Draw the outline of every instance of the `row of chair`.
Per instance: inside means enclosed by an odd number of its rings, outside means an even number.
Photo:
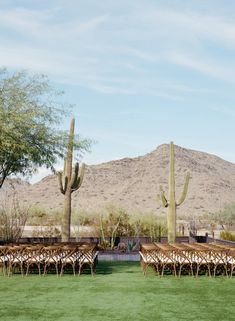
[[[176,276],[180,276],[182,271],[183,270],[193,276],[197,276],[201,273],[205,273],[210,276],[212,275],[221,274],[232,277],[235,266],[235,248],[224,245],[201,243],[196,243],[192,244],[186,243],[168,244],[152,243],[150,244],[141,244],[140,249],[140,262],[145,276],[146,274],[148,266],[150,266],[155,270],[158,275],[163,276],[166,271],[169,271]]]
[[[50,271],[55,271],[57,275],[63,276],[65,268],[69,267],[72,268],[73,273],[75,276],[77,270],[79,275],[80,275],[85,265],[89,265],[92,275],[95,273],[96,264],[97,264],[98,253],[96,244],[65,244],[43,245],[42,244],[26,245],[14,245],[0,246],[0,265],[2,266],[3,274],[9,276],[15,272],[17,268],[23,277],[23,274],[27,276],[29,272],[36,269],[39,275],[46,275]]]

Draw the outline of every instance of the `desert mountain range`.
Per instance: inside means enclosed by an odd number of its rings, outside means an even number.
[[[132,158],[125,158],[96,165],[87,165],[84,180],[80,190],[73,193],[73,208],[89,211],[102,211],[106,206],[111,204],[126,209],[129,213],[141,212],[145,213],[150,212],[165,213],[165,209],[161,208],[157,200],[158,191],[161,184],[167,194],[169,154],[169,145],[163,144],[153,151],[143,156]],[[183,216],[200,215],[206,212],[214,212],[222,209],[225,204],[235,202],[235,165],[216,156],[203,152],[197,151],[175,146],[175,162],[176,196],[180,196],[186,172],[189,171],[191,176],[188,193],[185,201],[178,209],[178,214]],[[16,188],[21,200],[28,204],[36,205],[41,208],[54,210],[63,208],[63,195],[59,192],[58,179],[54,174],[46,177],[39,182],[32,185],[23,182],[19,183]]]

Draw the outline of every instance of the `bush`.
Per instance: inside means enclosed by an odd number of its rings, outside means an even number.
[[[220,232],[220,238],[224,240],[235,241],[235,234],[230,232],[231,231],[224,230]]]
[[[9,242],[17,242],[21,236],[22,236],[27,219],[29,215],[29,208],[22,206],[16,197],[15,195],[11,198],[6,198],[5,202],[2,202],[0,206],[0,236],[4,241]]]

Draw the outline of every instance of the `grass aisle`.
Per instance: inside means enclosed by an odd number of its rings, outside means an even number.
[[[32,275],[23,278],[19,275],[15,275],[9,278],[0,276],[0,288],[1,292],[0,307],[0,321],[7,321],[117,321],[184,321],[213,321],[235,321],[235,278],[229,279],[222,277],[210,278],[203,276],[196,278],[184,276],[179,279],[169,276],[162,278],[155,277],[150,268],[146,279],[142,274],[138,262],[99,262],[96,276],[82,274],[79,278],[68,274],[58,278],[54,274],[43,277]]]

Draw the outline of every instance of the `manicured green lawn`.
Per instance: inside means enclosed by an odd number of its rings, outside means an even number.
[[[196,278],[184,276],[179,279],[169,276],[158,278],[149,270],[146,279],[142,274],[138,262],[99,262],[96,276],[93,277],[89,274],[84,274],[79,277],[74,277],[70,275],[66,275],[60,278],[53,275],[42,277],[31,275],[22,278],[19,274],[9,278],[0,276],[0,289],[1,293],[0,304],[0,321],[105,321],[113,321],[117,320],[124,321],[184,321],[204,321],[230,321],[235,320],[235,278],[229,279],[222,277],[210,278],[203,276]]]

